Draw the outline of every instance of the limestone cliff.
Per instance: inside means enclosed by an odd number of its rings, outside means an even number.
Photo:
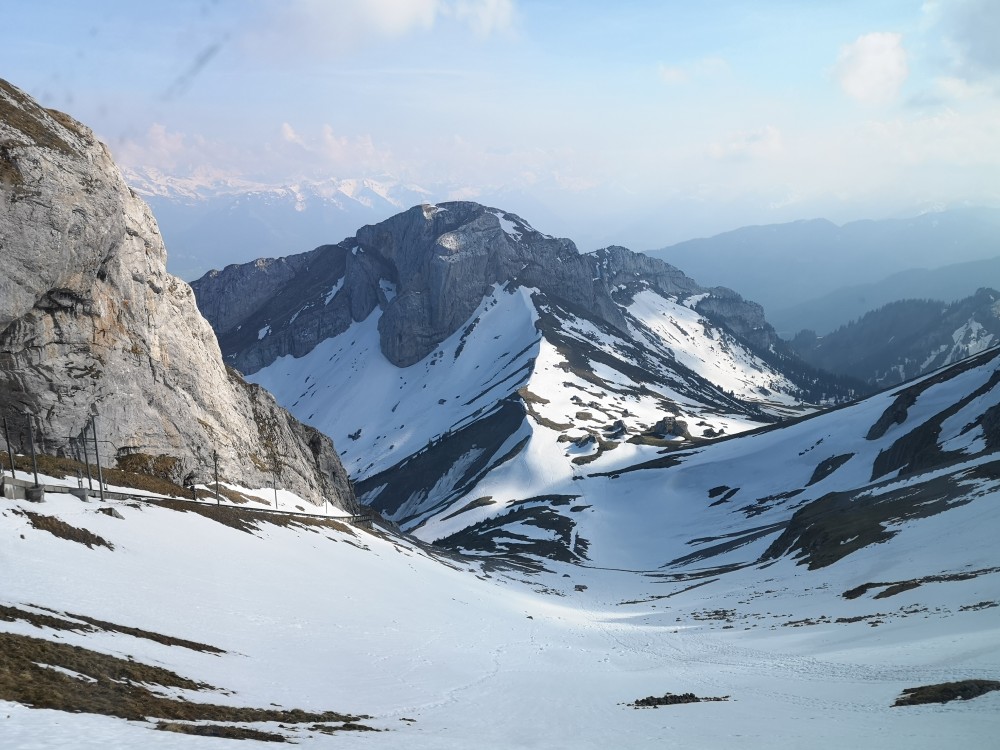
[[[18,425],[27,411],[36,418],[43,448],[54,453],[71,453],[91,414],[98,414],[100,432],[110,458],[146,457],[173,480],[208,480],[213,451],[218,451],[220,477],[251,487],[272,486],[272,481],[319,504],[325,498],[345,509],[354,508],[355,500],[331,441],[278,407],[271,396],[224,366],[215,334],[198,310],[190,286],[165,272],[165,248],[150,209],[127,187],[105,146],[84,126],[64,114],[44,109],[17,88],[0,80],[0,368],[0,411]]]
[[[284,355],[304,356],[321,341],[344,332],[351,323],[366,319],[377,307],[382,309],[379,325],[381,350],[396,366],[407,367],[421,359],[464,324],[494,284],[532,287],[623,332],[628,327],[620,304],[627,304],[634,293],[650,286],[667,295],[704,295],[697,309],[764,350],[777,339],[759,307],[726,288],[704,289],[678,269],[662,261],[617,246],[587,254],[580,254],[571,240],[554,238],[537,231],[517,215],[467,201],[417,206],[379,223],[361,228],[354,238],[286,258],[261,260],[212,272],[192,284],[203,312],[218,333],[228,362],[249,375]]]

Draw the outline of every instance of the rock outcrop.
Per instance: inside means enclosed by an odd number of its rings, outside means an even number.
[[[330,439],[294,419],[264,391],[225,367],[214,332],[198,310],[190,286],[165,272],[165,248],[150,209],[127,187],[105,146],[84,126],[64,114],[44,109],[17,88],[0,80],[0,368],[0,408],[17,434],[31,413],[43,449],[60,454],[74,454],[91,414],[97,414],[99,432],[110,458],[140,464],[145,460],[174,481],[207,481],[216,450],[220,477],[250,487],[279,485],[317,503],[327,500],[348,510],[356,503]]]
[[[622,308],[638,290],[651,287],[666,295],[704,295],[696,309],[764,348],[777,337],[764,320],[761,308],[726,288],[706,289],[669,264],[618,246],[580,255],[572,241],[541,234],[517,215],[470,202],[452,202],[414,207],[378,224],[362,227],[354,238],[287,258],[261,260],[212,272],[192,284],[203,312],[216,330],[229,363],[249,375],[284,355],[303,356],[322,341],[367,318],[377,308],[383,309],[378,326],[382,353],[397,366],[406,367],[426,357],[442,341],[463,325],[495,284],[534,287],[570,309],[579,309],[619,330],[628,329]]]

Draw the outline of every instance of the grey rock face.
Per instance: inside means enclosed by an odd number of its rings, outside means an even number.
[[[734,291],[724,287],[714,287],[706,297],[697,303],[696,310],[708,317],[724,322],[735,335],[760,349],[767,350],[780,342],[772,326],[766,320],[762,306],[754,302],[747,301]]]
[[[468,201],[414,207],[378,224],[363,227],[353,239],[280,260],[264,260],[212,272],[192,284],[203,312],[216,329],[228,362],[249,375],[285,355],[302,356],[324,340],[367,318],[378,306],[382,311],[378,324],[381,348],[388,360],[403,368],[420,360],[467,321],[493,285],[506,283],[538,288],[554,301],[579,309],[624,332],[627,325],[620,304],[627,304],[638,291],[650,287],[668,295],[705,294],[697,310],[727,325],[734,333],[766,348],[776,338],[759,305],[745,301],[729,289],[704,289],[681,271],[665,262],[615,246],[582,256],[571,241],[540,234],[519,216]]]
[[[212,328],[199,313],[190,286],[165,272],[165,250],[155,222],[146,205],[129,190],[107,151],[90,130],[63,114],[46,110],[10,84],[0,80],[0,302],[0,408],[17,430],[26,411],[34,415],[43,450],[71,454],[92,412],[100,415],[98,426],[111,460],[137,454],[159,457],[165,474],[176,480],[208,481],[213,451],[218,451],[220,477],[253,488],[277,484],[320,504],[326,498],[342,508],[354,508],[354,497],[330,440],[293,419],[272,397],[225,367]]]

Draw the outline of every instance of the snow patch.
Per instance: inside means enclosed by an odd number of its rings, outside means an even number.
[[[336,295],[343,287],[345,282],[346,276],[340,278],[328,291],[325,295],[324,300],[324,306],[329,304]]]
[[[492,211],[491,213],[496,216],[503,231],[515,241],[519,241],[522,236],[522,232],[516,223],[508,219],[499,211]]]

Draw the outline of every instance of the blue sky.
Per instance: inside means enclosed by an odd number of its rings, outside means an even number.
[[[753,2],[561,2],[554,0],[176,0],[166,3],[37,0],[7,6],[0,74],[50,106],[67,111],[96,130],[123,165],[204,181],[235,178],[276,184],[308,179],[387,176],[429,187],[441,198],[506,195],[531,220],[529,205],[543,205],[558,221],[553,233],[593,235],[603,225],[608,238],[640,249],[748,224],[824,216],[837,221],[913,214],[933,207],[959,204],[1000,205],[1000,4],[994,0]]]

